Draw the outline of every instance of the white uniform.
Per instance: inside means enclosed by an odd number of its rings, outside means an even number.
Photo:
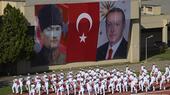
[[[85,88],[84,90],[85,83],[83,79],[82,78],[80,83],[79,87],[80,85],[79,95],[84,95]]]
[[[115,86],[113,77],[111,77],[109,81],[109,85],[108,88],[109,92],[111,92],[111,90],[113,95],[115,87]]]
[[[118,90],[120,94],[122,91],[121,87],[122,89],[122,80],[120,76],[117,80],[116,88],[117,92]]]
[[[167,81],[168,83],[169,81],[169,77],[168,79],[169,74],[169,70],[170,72],[168,65],[165,69],[165,73],[164,74]]]
[[[159,70],[157,69],[159,68],[155,67],[154,72],[156,74],[157,74]]]
[[[143,77],[140,73],[139,78],[139,88],[142,92],[144,88],[143,87]]]
[[[33,84],[31,84],[30,94],[28,95],[35,95],[35,85]]]
[[[75,79],[73,79],[73,83],[72,81],[74,91],[74,95],[76,95],[77,84],[77,80]]]
[[[67,93],[67,95],[71,94],[70,93],[69,89],[70,87],[69,88],[70,83],[69,80],[66,80],[65,82]]]
[[[145,91],[147,92],[149,88],[149,80],[148,76],[150,75],[147,75],[143,77],[143,81],[142,86],[145,87]]]
[[[64,81],[63,80],[59,81],[58,85],[59,83],[59,89],[57,91],[57,95],[58,95],[59,91],[60,93],[60,95],[62,95],[62,94],[64,90],[64,86],[62,85],[64,85]]]
[[[26,88],[30,94],[31,87],[31,84],[30,77],[27,77],[26,86]]]
[[[143,73],[147,74],[148,72],[144,67],[143,72]]]
[[[38,92],[38,95],[41,95],[41,81],[38,77],[35,81],[36,85],[35,88],[37,94]]]
[[[123,78],[123,85],[122,83],[123,88],[123,92],[127,91],[126,92],[129,90],[128,89],[128,78],[129,77],[125,76]]]
[[[129,67],[127,65],[125,70],[126,74],[128,74],[129,70]]]
[[[22,94],[23,90],[23,78],[19,78],[19,82],[20,94]]]
[[[145,67],[145,66],[142,65],[140,71],[140,73],[142,73]]]
[[[168,83],[170,81],[170,70],[169,71],[167,76],[166,78]],[[170,68],[169,68],[170,69]]]
[[[92,81],[90,80],[86,83],[87,91],[88,91],[88,95],[90,95],[90,94],[92,91]]]
[[[165,85],[166,81],[165,79],[165,75],[162,75],[161,78],[160,84],[160,88],[161,90],[163,86],[164,90],[166,89]]]
[[[12,88],[12,92],[18,94],[19,93],[18,88],[19,88],[19,84],[18,79],[14,79],[13,81]]]
[[[99,94],[99,79],[98,78],[94,80],[94,87],[95,95]]]
[[[46,77],[44,81],[45,83],[45,90],[47,95],[49,94],[49,89],[48,91],[49,85],[49,79],[47,78]]]
[[[152,68],[150,75],[153,75],[155,71],[156,65],[154,64],[153,63]]]
[[[52,77],[52,84],[54,88],[54,92],[57,93],[57,81],[56,83],[57,80],[55,76],[53,79]]]
[[[135,77],[133,77],[131,83],[130,82],[131,89],[131,93],[135,92],[136,93],[137,93],[137,89],[136,86],[138,82],[138,79]]]
[[[158,85],[159,80],[160,80],[162,75],[161,71],[158,71],[158,73],[156,78],[156,82]]]
[[[104,78],[101,82],[100,90],[100,94],[105,95],[105,82],[106,82]]]
[[[149,86],[150,88],[152,86],[153,91],[155,91],[155,86],[156,80],[155,76],[151,76],[151,80]]]
[[[113,76],[113,80],[114,84],[113,82],[114,86],[114,87],[116,91],[116,86],[118,82],[118,78],[116,74]]]
[[[158,76],[158,72],[159,72],[158,68],[155,67],[153,74],[156,78]]]

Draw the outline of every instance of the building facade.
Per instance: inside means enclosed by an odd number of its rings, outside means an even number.
[[[42,71],[45,69],[50,69],[50,70],[59,68],[78,67],[85,66],[102,65],[107,63],[108,64],[118,63],[127,62],[136,63],[134,62],[139,62],[141,57],[141,51],[145,46],[145,38],[151,34],[143,33],[142,34],[142,30],[159,28],[163,31],[160,31],[162,35],[161,39],[163,40],[161,41],[168,43],[168,28],[170,16],[167,14],[162,15],[162,10],[163,10],[161,5],[150,5],[152,4],[146,2],[144,3],[140,1],[142,0],[131,0],[131,4],[130,11],[131,9],[130,18],[131,22],[130,27],[131,36],[130,37],[130,42],[128,45],[128,55],[127,59],[122,59],[105,61],[93,62],[79,62],[63,65],[65,66],[58,66],[38,67],[32,67],[27,65],[23,65],[23,64],[18,65],[19,68],[22,67],[31,68],[31,71],[23,69],[19,69],[18,71],[19,72],[27,72]],[[74,3],[85,3],[88,1],[76,0],[31,0],[0,0],[0,14],[1,16],[3,14],[3,10],[5,7],[7,3],[8,3],[15,7],[20,9],[23,13],[29,22],[30,24],[30,26],[35,26],[35,20],[36,22],[35,13],[35,5],[40,4],[51,4]],[[87,2],[96,2],[99,0],[91,0]],[[156,35],[153,36],[156,37]]]

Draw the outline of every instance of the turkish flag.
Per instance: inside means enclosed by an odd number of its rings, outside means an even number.
[[[69,19],[68,32],[67,49],[67,62],[72,62],[89,61],[95,61],[96,59],[96,55],[97,43],[99,27],[99,3],[97,2],[93,3],[82,3],[76,4],[78,3],[73,4],[69,4]]]

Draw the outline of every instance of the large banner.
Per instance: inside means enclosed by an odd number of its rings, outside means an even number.
[[[39,5],[35,5],[35,15],[36,19],[35,34],[35,46],[34,48],[36,52],[35,64],[40,65],[44,65],[63,64],[72,62],[91,61],[107,60],[120,59],[126,59],[128,51],[127,47],[128,47],[130,20],[130,0],[114,0],[110,1],[104,1],[88,3],[82,3],[60,4],[53,4]]]

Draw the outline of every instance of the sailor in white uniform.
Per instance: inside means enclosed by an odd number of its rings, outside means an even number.
[[[59,90],[58,88],[57,95],[58,95],[58,92],[60,92],[60,95],[62,95],[64,91],[64,81],[65,80],[61,79],[58,84],[59,86]]]
[[[37,94],[38,92],[38,95],[41,95],[41,80],[39,76],[37,76],[35,80],[35,90]]]
[[[154,92],[155,90],[156,79],[155,76],[151,76],[151,80],[149,86],[149,88],[153,87],[152,88]]]
[[[134,76],[130,79],[132,80],[130,84],[131,89],[131,93],[135,92],[136,94],[137,92],[137,86],[136,86],[138,82],[138,81],[137,77]]]
[[[148,92],[149,88],[149,75],[144,74],[142,86],[145,87],[145,92]]]
[[[26,87],[25,85],[26,89],[27,91],[28,89],[28,93],[30,93],[31,87],[31,80],[29,76],[28,75],[26,82]]]
[[[34,80],[32,80],[30,91],[30,94],[28,95],[35,95],[35,87]]]
[[[128,91],[128,76],[125,74],[123,77],[123,85],[122,83],[123,88],[123,92],[127,91],[126,92]]]
[[[68,80],[66,80],[65,83],[67,94],[68,95],[70,94],[70,81]]]
[[[117,83],[116,86],[116,90],[119,91],[120,94],[122,91],[122,80],[121,75],[118,75]]]
[[[144,90],[143,83],[143,75],[141,74],[139,74],[138,80],[139,78],[138,86],[139,84],[139,88],[142,92]]]
[[[106,82],[104,78],[101,80],[100,93],[100,94],[105,95],[105,82]]]
[[[115,84],[113,77],[114,76],[112,76],[109,81],[108,91],[111,92],[113,93],[111,94],[114,94]]]
[[[94,80],[94,89],[95,95],[99,94],[99,78],[96,77]]]
[[[79,95],[84,95],[85,87],[84,89],[85,83],[85,82],[83,78],[80,79],[79,90]]]
[[[160,90],[161,90],[163,86],[164,91],[166,89],[165,84],[166,82],[165,75],[163,75],[161,76],[160,85]]]
[[[156,82],[158,84],[161,78],[162,74],[162,73],[159,69],[158,72],[155,73],[157,73]]]
[[[47,76],[45,76],[44,79],[45,91],[47,95],[49,94],[49,88],[48,90],[49,86],[49,80]]]
[[[18,88],[19,88],[19,84],[18,79],[14,79],[13,81],[12,88],[12,92],[18,94],[19,93]]]
[[[77,80],[75,79],[74,78],[72,82],[74,93],[74,95],[76,95],[77,89]]]
[[[23,78],[19,78],[18,82],[19,82],[20,94],[24,93],[23,92]]]
[[[88,93],[88,95],[90,95],[92,91],[92,82],[89,78],[89,80],[87,80],[86,85]]]

